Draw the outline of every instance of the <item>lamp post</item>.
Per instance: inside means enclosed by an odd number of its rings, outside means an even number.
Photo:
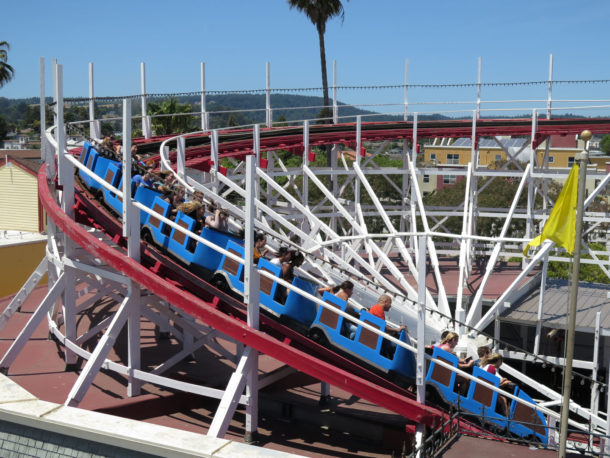
[[[582,228],[584,212],[584,200],[589,141],[593,135],[589,130],[585,130],[580,135],[581,139],[585,141],[585,149],[576,156],[575,160],[579,166],[578,187],[575,230],[575,237],[572,274],[571,281],[572,282],[569,301],[568,321],[566,337],[565,360],[565,365],[563,381],[563,401],[561,410],[559,458],[566,458],[566,453],[567,431],[569,415],[569,405],[571,390],[572,369],[574,352],[574,346],[576,315],[580,267],[580,252]]]

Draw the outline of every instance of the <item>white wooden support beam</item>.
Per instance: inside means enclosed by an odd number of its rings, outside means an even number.
[[[332,104],[333,116],[333,124],[338,124],[338,119],[339,119],[338,115],[337,92],[337,61],[333,60],[333,96]]]
[[[19,309],[47,271],[48,263],[46,257],[44,257],[34,271],[16,294],[0,316],[0,331],[15,312],[19,310]]]
[[[151,120],[147,113],[147,107],[146,84],[146,67],[144,62],[141,62],[140,66],[141,80],[141,114],[142,118],[141,120],[142,134],[146,139],[150,139],[152,135],[152,131]]]
[[[94,64],[91,62],[89,62],[89,101],[88,105],[89,111],[89,125],[90,137],[93,139],[100,139],[101,134],[99,130],[99,124],[95,120],[95,111],[94,88]],[[40,132],[43,132],[42,128]]]
[[[185,137],[180,135],[177,139],[177,153],[176,157],[177,167],[177,175],[181,180],[185,180],[185,163],[186,161],[185,156],[186,150]]]
[[[308,169],[309,163],[309,152],[310,148],[309,139],[309,121],[305,119],[303,127],[303,143],[302,166],[303,173],[302,174],[302,183],[301,187],[302,205],[309,211],[309,180],[307,174],[304,172]],[[301,227],[303,231],[308,232],[309,230],[307,219],[304,219]]]
[[[200,62],[200,67],[201,89],[201,96],[200,100],[201,108],[201,130],[206,132],[209,128],[206,105],[206,96],[205,73],[205,62]]]
[[[523,279],[543,257],[553,246],[553,241],[545,241],[529,264],[517,277],[505,291],[501,295],[487,312],[473,327],[482,332],[493,320],[497,311],[504,303],[508,295],[513,292]]]
[[[25,345],[35,330],[42,321],[64,290],[65,284],[65,278],[63,273],[49,290],[45,297],[27,323],[12,344],[0,362],[0,369],[6,372]]]
[[[418,311],[417,334],[416,376],[417,394],[417,401],[425,405],[425,372],[426,368],[425,359],[425,344],[426,312],[426,245],[427,241],[425,236],[419,237],[418,276]]]
[[[463,304],[463,290],[469,278],[469,270],[466,265],[467,255],[467,239],[463,237],[460,241],[459,269],[458,282],[456,294],[456,300],[455,317],[459,323],[465,322],[465,310]],[[467,172],[464,202],[464,210],[462,226],[462,235],[467,235],[469,231],[468,228],[468,220],[467,209],[469,208],[470,190],[473,168],[473,163],[469,161],[467,168]],[[459,334],[463,333],[462,325],[460,324]]]
[[[245,238],[244,242],[245,248],[244,283],[244,299],[247,305],[247,324],[254,329],[259,329],[260,309],[259,299],[260,281],[259,273],[253,263],[254,251],[254,222],[256,217],[255,206],[258,184],[256,172],[256,156],[249,154],[246,158],[246,169]],[[253,442],[257,433],[258,421],[258,354],[256,350],[250,349],[249,356],[249,368],[246,372],[246,394],[249,399],[246,409],[245,442]],[[260,139],[255,128],[254,143],[258,142]],[[260,145],[255,145],[254,150],[258,150]]]
[[[483,294],[488,281],[495,267],[496,262],[503,246],[502,240],[506,235],[508,231],[512,217],[515,211],[521,194],[526,183],[528,182],[527,178],[532,164],[528,164],[524,175],[515,194],[508,213],[505,219],[499,238],[495,245],[487,263],[485,272],[482,280],[477,290],[466,319],[467,324],[480,320],[482,305]]]
[[[106,357],[113,346],[118,336],[129,316],[129,297],[127,297],[119,307],[115,313],[110,325],[97,344],[97,345],[68,395],[65,405],[70,406],[77,406],[84,396],[102,366]]]
[[[113,271],[107,270],[97,267],[78,261],[71,259],[66,258],[62,260],[64,266],[68,267],[91,274],[109,281],[114,282],[118,284],[127,284],[129,278],[121,274],[119,274]]]
[[[593,385],[591,388],[591,394],[590,409],[593,415],[597,415],[599,408],[599,385],[597,381],[599,366],[599,352],[600,342],[601,320],[601,312],[596,312],[595,325],[593,351],[593,359],[592,379],[594,380]]]
[[[539,298],[538,308],[537,313],[536,330],[534,344],[534,354],[537,355],[539,354],[540,346],[540,335],[542,331],[542,319],[544,312],[544,304],[546,289],[546,284],[548,269],[548,263],[549,257],[547,253],[543,258],[543,265],[541,274],[541,278]]]
[[[405,73],[404,84],[403,99],[404,97],[403,104],[403,119],[405,122],[408,121],[408,81],[409,65],[409,61],[407,58],[405,61]],[[403,230],[402,228],[401,231]]]
[[[225,435],[247,381],[247,373],[252,362],[250,358],[250,348],[246,347],[240,359],[236,369],[229,381],[228,385],[222,398],[219,406],[213,418],[212,422],[208,431],[207,436],[212,437],[223,438]]]
[[[440,312],[446,315],[451,315],[446,293],[444,288],[444,284],[440,270],[438,258],[433,240],[431,237],[427,237],[427,247],[430,257],[431,262],[438,287],[438,308]],[[415,184],[413,182],[417,183],[416,173],[416,167],[413,161],[410,165],[410,169],[412,184],[412,198],[415,197],[419,211],[422,224],[424,228],[424,232],[427,234],[431,231],[427,220],[426,213],[419,187]]]
[[[606,456],[610,455],[610,417],[607,417],[605,436],[602,440],[601,447],[601,452]],[[610,380],[610,363],[608,366],[606,380],[607,385],[605,390],[607,399],[606,411],[607,415],[610,415],[610,389],[607,389],[610,387],[610,383],[608,383]]]
[[[141,258],[140,249],[140,227],[139,222],[140,218],[139,211],[132,204],[131,181],[132,159],[131,152],[131,99],[123,99],[123,185],[122,189],[123,195],[123,236],[127,237],[128,250],[128,257],[139,263]],[[141,290],[137,283],[130,279],[127,283],[128,292],[127,297],[128,319],[127,323],[128,333],[128,365],[129,369],[127,395],[130,397],[139,395],[141,391],[141,383],[133,375],[134,371],[141,369],[140,334],[140,325],[141,307],[140,298]],[[142,106],[145,110],[145,100]]]
[[[265,90],[266,97],[266,125],[268,128],[272,127],[272,117],[271,108],[270,95],[271,89],[270,84],[271,86],[270,79],[270,62],[266,61],[266,92]]]
[[[372,201],[376,210],[384,223],[389,234],[398,234],[384,207],[366,177],[358,162],[353,164],[353,168]],[[407,264],[412,275],[417,276],[418,269],[413,262],[413,260],[402,238],[398,236],[388,240],[387,243],[397,247],[403,259]],[[414,298],[418,294],[413,287],[407,282],[403,280],[405,275],[398,277],[402,287],[406,289]],[[426,296],[426,306],[432,309],[438,309],[430,293],[426,288],[425,292]],[[377,265],[374,267],[379,270],[385,258],[379,255]],[[376,242],[372,241],[366,243],[367,251],[371,252],[370,244]],[[385,256],[388,256],[389,248],[382,251]],[[366,227],[362,220],[362,229],[366,231]]]
[[[482,65],[482,60],[480,56],[478,59],[478,68],[477,89],[476,111],[476,116],[478,120],[480,118],[481,102],[481,87]]]
[[[46,113],[45,78],[45,66],[44,59],[42,56],[40,59],[40,128],[41,133],[40,138],[41,142],[40,146],[41,152],[41,159],[42,163],[46,163],[46,155],[47,151],[46,144]]]
[[[533,215],[534,213],[535,198],[534,187],[534,180],[532,176],[532,173],[535,167],[537,157],[535,145],[535,136],[537,129],[537,111],[535,108],[532,113],[532,125],[530,141],[531,139],[531,150],[532,150],[529,163],[529,168],[524,175],[524,179],[527,179],[528,183],[528,193],[526,215],[526,225],[525,238],[529,240],[534,237],[532,235],[535,230],[535,223]],[[525,256],[522,260],[522,266],[524,267],[529,261]]]
[[[211,146],[211,159],[212,165],[209,173],[211,177],[212,181],[212,192],[216,195],[218,195],[219,187],[219,147],[218,130],[214,129],[211,134],[210,140]]]
[[[65,287],[63,293],[62,311],[66,338],[70,340],[75,340],[77,336],[76,309],[76,284],[77,270],[66,266],[64,269],[64,275]],[[77,355],[66,346],[64,349],[64,356],[67,370],[73,370],[77,360]],[[73,245],[71,239],[67,245]],[[66,245],[65,252],[68,253],[68,248]]]

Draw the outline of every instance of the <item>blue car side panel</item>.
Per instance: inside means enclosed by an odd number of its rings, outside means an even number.
[[[407,377],[408,378],[415,378],[416,372],[416,362],[414,353],[398,345],[395,352],[393,359],[391,360],[390,369]],[[399,340],[407,344],[412,345],[412,344],[408,335],[403,329],[399,336]]]
[[[478,415],[482,415],[489,421],[503,428],[507,427],[507,418],[496,412],[496,408],[498,401],[498,393],[489,389],[483,385],[471,381],[470,384],[467,397],[461,399],[461,407]],[[473,376],[477,378],[485,381],[497,387],[500,385],[500,378],[495,375],[483,370],[479,367],[473,367]]]
[[[456,383],[456,373],[440,365],[431,360],[425,381],[436,387],[448,403],[456,404],[458,396],[455,389]],[[458,359],[456,355],[443,350],[438,347],[434,347],[432,357],[443,360],[457,369],[458,363]]]
[[[169,242],[169,238],[163,231],[166,224],[154,216],[148,215],[147,216],[144,226],[149,229],[154,241],[160,246],[167,248]],[[171,210],[170,204],[157,196],[154,199],[152,205],[152,210],[160,214],[165,217],[168,217]]]
[[[88,151],[86,162],[84,163],[89,170],[94,171],[96,166],[99,154],[97,152],[94,148],[90,148],[89,153]],[[82,171],[78,171],[80,176],[85,185],[91,189],[98,189],[100,185],[94,180]],[[97,188],[94,188],[95,185]]]
[[[302,323],[309,327],[314,320],[316,315],[316,303],[293,291],[289,291],[284,307],[284,313],[291,318]],[[315,296],[318,287],[317,285],[299,277],[295,277],[293,280],[292,285]]]
[[[155,198],[161,196],[161,194],[145,186],[137,186],[135,194],[134,199],[139,202],[148,207],[148,208],[152,208],[152,204]],[[140,224],[144,224],[148,218],[148,214],[142,210],[140,212]]]
[[[188,237],[183,233],[174,228],[173,227],[169,237],[168,246],[168,250],[187,264],[191,264],[193,257],[193,253],[187,251]],[[191,218],[179,211],[176,216],[175,223],[191,232],[195,226],[195,221]]]
[[[112,164],[116,165],[119,163],[98,155],[97,159],[95,162],[95,169],[93,170],[95,174],[104,179],[106,179],[106,175],[109,165]],[[91,184],[88,186],[93,190],[97,190],[103,187],[98,183],[91,179]]]
[[[261,304],[269,309],[278,316],[282,316],[285,310],[285,306],[275,301],[275,296],[278,284],[274,281],[260,274],[260,288],[259,299]],[[261,257],[257,266],[259,270],[265,270],[277,277],[279,277],[281,273],[281,267],[272,263],[266,259]]]
[[[106,173],[106,181],[113,186],[120,189],[122,184],[122,172],[117,164],[112,163],[108,165]],[[117,195],[109,190],[104,188],[103,192],[103,196],[104,200],[108,206],[112,208],[117,214],[121,215],[123,206],[122,201]]]
[[[218,268],[224,270],[231,287],[235,290],[243,294],[244,289],[243,278],[243,271],[244,265],[222,254],[222,257]],[[229,240],[226,245],[225,249],[235,255],[244,258],[244,247],[232,240]],[[227,271],[228,265],[232,266]]]
[[[546,420],[542,412],[536,411],[513,400],[510,407],[510,413],[512,421],[509,425],[509,430],[520,437],[528,437],[534,435],[544,444],[548,444],[548,430]],[[528,394],[516,388],[514,395],[533,404],[536,404]]]
[[[210,247],[209,247],[202,243],[198,243],[195,251],[193,263],[194,263],[210,271],[215,271],[222,265],[221,261],[224,257],[221,253]],[[237,237],[224,232],[205,227],[201,233],[201,237],[215,244],[221,248],[226,246],[228,241],[232,241],[237,244],[242,243],[243,245],[243,241]]]

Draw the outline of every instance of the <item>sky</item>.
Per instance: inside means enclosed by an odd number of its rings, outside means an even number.
[[[15,78],[0,89],[0,97],[16,98],[40,95],[40,57],[45,58],[47,95],[52,95],[51,63],[54,58],[63,66],[64,97],[88,96],[88,64],[94,62],[95,96],[122,96],[140,93],[140,63],[146,63],[146,89],[148,93],[196,92],[200,90],[200,62],[205,62],[207,91],[265,89],[267,61],[270,65],[271,88],[321,88],[320,56],[316,29],[304,14],[289,8],[286,0],[138,0],[72,1],[1,0],[2,21],[0,39],[9,43],[8,63],[15,68]],[[403,85],[405,81],[405,63],[408,59],[408,84],[476,83],[480,57],[482,82],[547,81],[549,74],[549,57],[553,55],[553,80],[610,80],[610,65],[607,26],[610,15],[609,0],[484,0],[353,0],[344,2],[345,18],[328,21],[325,39],[330,84],[334,59],[337,63],[337,86]],[[341,89],[338,100],[353,104],[398,104],[404,101],[404,89]],[[407,96],[413,107],[424,101],[475,101],[477,88],[431,89],[411,87]],[[556,84],[553,89],[554,99],[610,99],[610,84]],[[482,87],[483,100],[547,99],[546,85],[508,87]],[[296,92],[303,95],[321,95],[321,91]],[[434,110],[423,103],[416,111]]]

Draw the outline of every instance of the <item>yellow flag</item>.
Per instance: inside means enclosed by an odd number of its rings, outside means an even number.
[[[574,250],[575,239],[576,216],[579,164],[574,164],[569,175],[545,225],[544,226],[541,234],[528,243],[523,250],[523,254],[528,258],[528,251],[530,247],[538,246],[547,239],[554,241],[557,245],[565,248],[568,253],[572,254]]]

